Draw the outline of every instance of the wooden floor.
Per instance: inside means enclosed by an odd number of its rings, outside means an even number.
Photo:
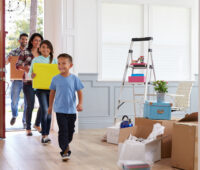
[[[67,162],[62,162],[61,158],[59,154],[59,150],[57,142],[57,133],[52,132],[50,136],[53,142],[47,146],[43,146],[40,142],[40,136],[38,132],[34,132],[32,137],[25,136],[24,132],[7,132],[7,138],[3,140],[0,140],[0,170],[119,170],[116,163],[117,161],[117,145],[109,144],[101,141],[102,136],[106,132],[103,130],[83,130],[76,134],[75,133],[73,142],[70,146],[72,151],[71,159]],[[169,166],[170,162],[170,159],[166,159],[161,161],[160,161],[153,165],[152,170],[169,170],[174,169]]]

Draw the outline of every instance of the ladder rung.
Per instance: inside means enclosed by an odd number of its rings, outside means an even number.
[[[130,68],[135,69],[147,69],[147,66],[137,66],[129,65]],[[153,66],[151,65],[148,67],[151,69],[153,69]]]
[[[146,37],[142,38],[132,38],[132,41],[148,41],[153,40],[153,37]]]
[[[147,67],[148,66],[140,67],[142,66],[138,67],[137,67],[130,65],[129,67],[133,69],[146,69]]]

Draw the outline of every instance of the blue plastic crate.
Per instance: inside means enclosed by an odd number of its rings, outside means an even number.
[[[153,102],[149,101],[145,101],[144,108],[144,117],[149,119],[160,120],[171,120],[171,103],[166,102],[162,103]]]

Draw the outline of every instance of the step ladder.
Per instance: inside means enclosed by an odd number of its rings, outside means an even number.
[[[156,78],[154,66],[152,52],[151,44],[153,39],[152,37],[145,37],[143,38],[132,38],[129,51],[128,50],[128,55],[124,73],[123,76],[122,84],[120,88],[120,92],[119,97],[118,104],[115,116],[115,123],[116,121],[116,116],[119,111],[120,107],[126,103],[133,103],[134,111],[134,119],[135,121],[136,111],[136,104],[139,103],[141,104],[141,101],[136,101],[135,96],[144,96],[143,105],[146,99],[147,101],[147,95],[150,96],[150,94],[148,94],[148,87],[151,83],[152,85],[152,80],[156,82]],[[147,63],[142,65],[136,65],[132,64],[133,58],[133,44],[138,42],[148,42],[148,52]],[[139,69],[146,70],[146,78],[145,82],[126,82],[127,75],[128,69],[130,69],[132,70],[132,74],[134,74],[134,71]],[[126,100],[122,99],[122,94],[125,86],[128,86],[126,85],[131,86],[129,85],[133,86],[133,100]],[[135,85],[145,85],[144,92],[144,94],[135,94]],[[153,71],[153,75],[152,73]]]

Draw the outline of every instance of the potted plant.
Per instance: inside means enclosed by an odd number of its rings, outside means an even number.
[[[164,102],[165,97],[165,93],[169,92],[168,91],[168,89],[167,82],[166,82],[162,80],[158,80],[154,82],[153,83],[155,92],[156,90],[157,96],[157,102]]]

